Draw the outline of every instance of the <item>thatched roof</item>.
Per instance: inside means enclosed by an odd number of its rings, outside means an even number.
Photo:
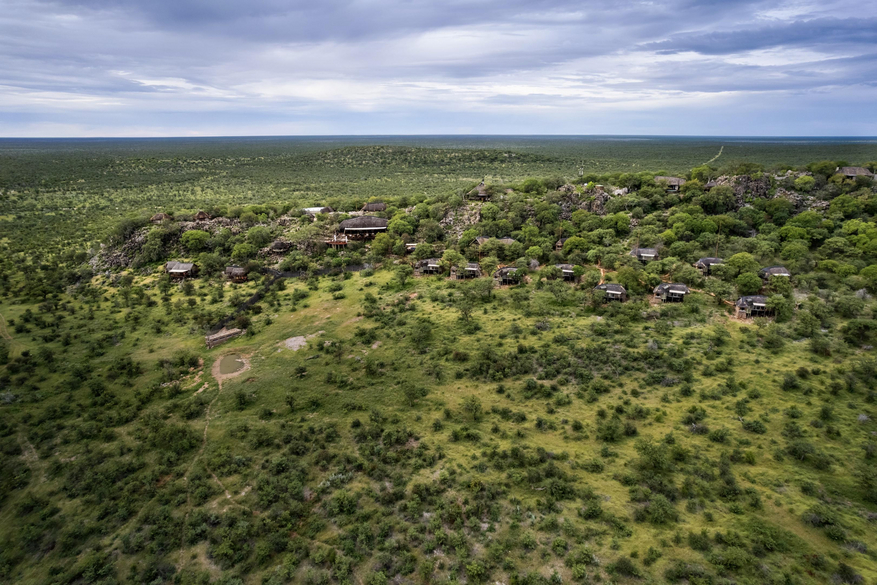
[[[388,219],[371,216],[359,216],[342,221],[338,227],[342,230],[357,230],[374,229],[387,228],[388,224]]]
[[[150,219],[151,222],[158,222],[166,220],[171,220],[172,218],[173,217],[166,213],[161,212],[152,216]]]
[[[195,265],[192,263],[185,263],[173,261],[166,263],[165,268],[168,273],[185,273],[191,271]]]
[[[364,205],[361,211],[366,212],[379,212],[384,211],[388,208],[386,204],[382,202],[371,202],[373,203],[368,203]]]
[[[622,285],[613,283],[605,283],[596,286],[593,290],[600,290],[604,291],[608,294],[626,294],[626,289]]]
[[[631,251],[630,255],[636,257],[643,256],[647,256],[658,257],[658,250],[654,248],[635,248]]]
[[[655,287],[653,292],[655,295],[659,295],[671,292],[675,294],[687,294],[691,291],[688,286],[682,283],[662,283]]]
[[[507,237],[499,238],[493,238],[482,236],[478,236],[475,240],[478,245],[482,245],[488,241],[492,239],[497,239],[501,244],[508,245],[516,242],[516,240]]]
[[[699,259],[695,264],[696,267],[703,268],[707,268],[713,265],[721,264],[725,263],[722,258],[710,257],[705,257]]]
[[[573,272],[574,268],[574,265],[570,264],[556,264],[555,267],[559,269],[563,272]]]
[[[498,269],[494,274],[494,278],[508,278],[514,275],[518,272],[517,268],[512,266],[509,266]]]
[[[462,268],[463,270],[470,271],[479,272],[480,274],[480,265],[476,262],[469,262],[464,266]]]
[[[228,276],[247,276],[247,269],[242,267],[236,266],[230,266],[225,269],[225,274]]]
[[[206,220],[210,219],[210,218],[209,214],[202,210],[202,211],[197,212],[194,216],[194,220]]]
[[[767,278],[771,276],[791,276],[789,270],[782,266],[769,266],[761,269],[758,274],[761,278]]]
[[[315,215],[325,213],[332,213],[334,212],[333,208],[326,206],[320,207],[308,207],[301,210],[306,214],[311,215]]]
[[[852,167],[849,166],[845,167],[840,167],[835,171],[839,173],[849,177],[854,176],[862,176],[871,177],[874,175],[869,170],[863,167]]]
[[[669,176],[655,176],[655,182],[665,181],[668,185],[673,186],[680,186],[685,184],[686,180],[681,178]]]
[[[768,300],[766,296],[758,295],[752,296],[744,296],[739,298],[735,303],[738,308],[744,309],[749,308],[765,309]]]
[[[291,247],[291,243],[281,240],[276,240],[270,245],[269,249],[272,251],[286,251]]]

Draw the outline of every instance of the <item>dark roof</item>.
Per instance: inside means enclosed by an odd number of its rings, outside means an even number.
[[[236,266],[230,266],[225,269],[225,274],[231,276],[244,275],[248,274],[246,268]]]
[[[619,284],[609,283],[606,283],[595,286],[594,290],[602,290],[604,291],[619,294],[626,294],[626,290],[623,286]]]
[[[873,176],[873,174],[867,169],[863,167],[840,167],[837,171],[841,174],[848,176]]]
[[[476,262],[468,262],[465,267],[462,268],[465,270],[472,271],[476,271],[480,272],[480,265]]]
[[[768,300],[766,296],[758,295],[752,296],[744,296],[739,298],[736,303],[736,306],[740,308],[751,308],[757,305],[762,306],[766,306],[767,300]]]
[[[561,247],[569,238],[567,237],[563,237],[565,238],[560,238],[556,243],[556,245],[560,245]]]
[[[363,206],[362,211],[367,212],[378,212],[386,210],[387,206],[384,202],[372,202],[371,203],[367,203]]]
[[[669,176],[655,176],[655,182],[662,181],[667,181],[668,185],[675,186],[680,186],[686,183],[686,180],[681,178]]]
[[[427,259],[424,259],[417,262],[416,264],[418,267],[439,266],[441,261],[439,258],[431,258]]]
[[[339,226],[340,230],[353,229],[386,228],[388,225],[388,219],[371,216],[359,216],[342,221]]]
[[[517,273],[518,269],[512,266],[509,266],[498,269],[494,274],[494,278],[495,277],[503,278],[513,274]]]
[[[654,248],[634,248],[630,254],[632,256],[647,255],[651,255],[658,256],[658,250]]]
[[[715,180],[709,180],[705,185],[706,188],[711,188],[717,186],[717,184]]]
[[[706,267],[717,264],[723,264],[723,259],[714,257],[705,257],[699,259],[695,264],[695,266],[706,266]]]
[[[758,275],[763,278],[770,276],[789,276],[792,274],[785,267],[781,266],[771,266],[763,268],[759,271]]]
[[[669,292],[673,292],[677,294],[688,294],[690,291],[689,287],[683,283],[662,283],[655,287],[653,293],[656,295],[663,294]]]
[[[288,250],[291,245],[291,243],[281,240],[275,240],[270,246],[270,250]]]
[[[557,264],[554,266],[562,271],[573,271],[574,267],[574,265],[570,264]]]

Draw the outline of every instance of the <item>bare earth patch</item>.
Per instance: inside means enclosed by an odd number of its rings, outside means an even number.
[[[297,351],[302,348],[307,344],[307,340],[315,337],[321,334],[325,333],[325,331],[321,330],[317,332],[306,336],[298,336],[289,338],[284,341],[284,346],[288,349],[293,351]]]

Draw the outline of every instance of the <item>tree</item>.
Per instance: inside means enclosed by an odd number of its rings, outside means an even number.
[[[460,253],[453,249],[446,249],[442,256],[442,263],[448,271],[452,267],[457,267],[461,266],[465,263],[465,259]]]
[[[766,305],[767,309],[773,311],[775,316],[776,322],[785,322],[791,319],[793,312],[792,302],[788,299],[780,294],[776,294],[769,297]]]
[[[808,193],[814,188],[816,180],[811,176],[803,175],[805,176],[798,177],[794,182],[794,186],[796,190],[801,191]]]
[[[492,277],[496,271],[499,263],[498,259],[494,256],[489,256],[480,261],[480,265],[482,272],[488,276],[488,277]]]
[[[396,268],[395,273],[395,278],[400,288],[404,288],[407,282],[413,274],[413,269],[410,265],[406,264],[402,264]]]
[[[184,246],[191,252],[197,252],[203,250],[206,246],[207,242],[210,238],[210,234],[208,232],[201,230],[189,230],[182,235],[181,240]]]
[[[471,395],[465,398],[462,406],[463,410],[469,414],[472,418],[472,420],[477,422],[480,418],[482,414],[482,406],[480,400],[473,395]]]
[[[752,295],[757,293],[762,287],[762,280],[753,272],[743,272],[736,278],[735,283],[738,291],[740,295]]]
[[[266,227],[260,226],[256,226],[249,229],[247,232],[246,238],[248,242],[258,249],[266,246],[271,239],[271,233]]]
[[[383,257],[389,255],[394,245],[394,240],[388,233],[381,233],[376,236],[371,245],[371,250],[376,256]]]
[[[495,283],[492,277],[488,276],[489,277],[475,279],[470,285],[472,291],[483,299],[490,299],[492,296],[492,291],[495,285]]]
[[[251,258],[256,254],[257,250],[252,244],[246,243],[239,243],[234,246],[232,253],[232,258],[236,260],[245,260]]]
[[[757,272],[759,268],[759,264],[751,254],[744,252],[743,252],[732,255],[728,260],[727,265],[734,271],[732,276],[736,276],[745,272]]]

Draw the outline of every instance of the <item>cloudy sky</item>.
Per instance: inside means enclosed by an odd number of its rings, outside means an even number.
[[[674,134],[697,135],[877,135],[877,2],[855,1],[664,0],[629,2],[550,0],[88,0],[3,0],[0,16],[0,136],[163,136],[349,134]]]

